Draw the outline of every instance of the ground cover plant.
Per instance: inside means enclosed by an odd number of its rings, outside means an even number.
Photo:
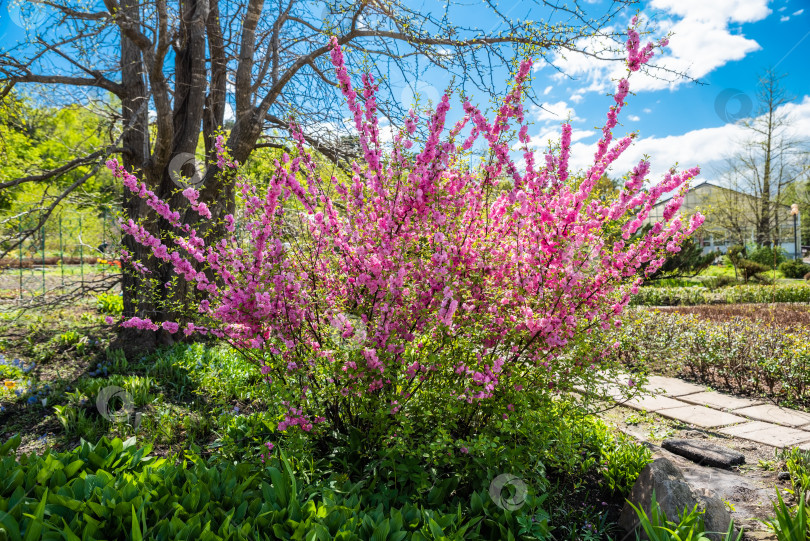
[[[493,421],[487,429],[463,440],[452,434],[440,411],[428,422],[400,425],[403,434],[374,447],[358,432],[330,440],[328,449],[300,432],[279,429],[284,417],[268,415],[264,405],[275,389],[260,378],[260,371],[228,348],[179,345],[141,361],[105,363],[101,374],[83,375],[50,393],[48,406],[24,396],[3,400],[10,407],[1,423],[7,456],[3,460],[5,485],[0,500],[9,502],[1,521],[9,533],[35,531],[37,527],[94,538],[113,531],[124,537],[132,535],[132,508],[143,538],[172,539],[181,532],[198,535],[210,520],[214,538],[239,539],[269,524],[282,539],[298,530],[310,532],[326,527],[332,536],[345,529],[347,539],[364,538],[388,520],[395,524],[399,514],[409,517],[401,527],[411,539],[439,538],[431,518],[448,537],[466,531],[465,538],[577,539],[609,539],[625,495],[650,456],[646,448],[622,436],[574,405],[558,399],[549,404],[518,404],[512,416]],[[34,448],[26,430],[27,450],[14,457],[20,438],[14,438],[10,417],[37,417],[60,421],[71,414],[81,422],[52,431],[47,446]],[[114,384],[129,389],[140,421],[111,422],[101,416],[95,405],[99,390]],[[489,492],[493,477],[508,474],[527,488],[512,510],[507,507],[514,494],[506,492],[500,508]],[[275,495],[280,484],[291,490],[293,476],[299,490],[297,502],[262,496],[268,484]],[[275,509],[267,521],[256,519],[252,502],[257,498]],[[99,476],[98,487],[82,498],[80,487]],[[208,485],[226,486],[233,481],[238,488],[233,496]],[[313,505],[330,515],[335,509],[344,513],[326,520],[322,512],[305,511]],[[139,498],[154,491],[160,496],[146,507]],[[37,516],[37,507],[46,498],[48,502],[48,516]],[[149,382],[142,392],[132,382]],[[250,513],[237,508],[247,500]],[[286,480],[278,479],[272,467],[282,472]],[[301,513],[296,525],[287,521]]]

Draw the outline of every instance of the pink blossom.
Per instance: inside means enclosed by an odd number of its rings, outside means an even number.
[[[618,80],[591,163],[584,171],[571,171],[572,127],[563,124],[559,144],[543,158],[530,149],[522,99],[531,73],[531,58],[521,62],[512,88],[490,116],[465,100],[462,120],[446,126],[451,100],[447,94],[427,116],[411,110],[390,146],[382,143],[374,79],[366,74],[355,88],[336,38],[330,40],[334,73],[358,138],[361,159],[351,164],[348,176],[326,178],[299,126],[290,124],[292,152],[271,163],[262,188],[241,176],[239,164],[230,157],[224,135],[215,140],[219,173],[233,179],[243,207],[233,214],[215,216],[196,190],[185,189],[186,205],[200,215],[198,230],[179,222],[180,215],[112,159],[107,165],[125,187],[174,227],[158,235],[149,223],[123,222],[121,228],[202,300],[183,311],[183,334],[209,334],[226,339],[253,358],[269,382],[271,373],[287,395],[279,430],[315,431],[337,414],[326,404],[383,405],[393,415],[409,415],[408,398],[423,385],[445,390],[461,407],[527,390],[521,375],[528,366],[545,382],[532,385],[531,391],[553,393],[597,363],[598,356],[567,365],[563,357],[581,333],[613,325],[638,287],[642,268],[653,269],[703,222],[699,214],[687,221],[677,217],[688,183],[700,170],[671,171],[659,179],[649,179],[650,163],[645,159],[636,164],[616,197],[594,197],[597,183],[633,144],[633,136],[613,137],[630,91],[631,74],[652,58],[653,44],[642,44],[634,21],[626,43],[629,76]],[[178,332],[180,324],[130,317],[124,326]],[[649,220],[650,209],[670,194],[662,221]],[[488,155],[470,166],[467,149],[486,147]],[[227,232],[216,240],[205,235],[212,224]],[[522,147],[521,167],[512,149]],[[237,215],[240,238],[235,237]]]

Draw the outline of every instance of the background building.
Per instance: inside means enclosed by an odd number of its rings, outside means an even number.
[[[740,244],[751,244],[756,242],[758,228],[763,228],[763,208],[767,209],[767,237],[771,243],[781,246],[790,258],[796,258],[802,250],[796,248],[801,246],[800,217],[792,215],[791,206],[771,201],[765,208],[760,198],[706,181],[690,188],[685,197],[679,213],[683,216],[689,216],[699,211],[706,219],[703,225],[695,234],[695,240],[703,244],[704,252],[718,250],[725,253],[729,246]],[[652,209],[646,223],[662,220],[664,208],[671,197],[660,202]]]

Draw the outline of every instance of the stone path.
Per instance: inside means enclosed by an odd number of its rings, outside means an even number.
[[[778,407],[763,400],[746,399],[709,390],[704,386],[694,384],[675,378],[652,376],[645,389],[649,394],[619,403],[637,410],[651,412],[661,416],[704,428],[711,429],[719,433],[778,448],[795,447],[806,450],[810,448],[810,413]]]

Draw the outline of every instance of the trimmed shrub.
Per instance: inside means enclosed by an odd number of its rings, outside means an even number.
[[[704,287],[669,288],[649,287],[639,288],[639,292],[631,298],[630,304],[637,306],[686,306],[706,304],[772,303],[770,302],[810,302],[810,285],[800,284],[752,285],[742,284],[712,291]]]
[[[710,384],[715,389],[771,398],[784,403],[806,406],[810,405],[810,332],[803,329],[789,329],[758,320],[736,317],[720,322],[702,319],[698,316],[643,310],[628,313],[621,328],[601,336],[606,343],[618,342],[620,346],[611,352],[614,359],[632,367],[642,362],[668,370],[674,369],[692,379]]]
[[[751,250],[750,250],[746,258],[765,266],[768,269],[774,269],[787,260],[787,254],[784,249],[779,246],[772,247],[770,246],[759,246]]]
[[[806,274],[810,272],[810,265],[798,260],[783,261],[779,266],[779,270],[784,274],[786,278],[799,279],[803,278]]]

